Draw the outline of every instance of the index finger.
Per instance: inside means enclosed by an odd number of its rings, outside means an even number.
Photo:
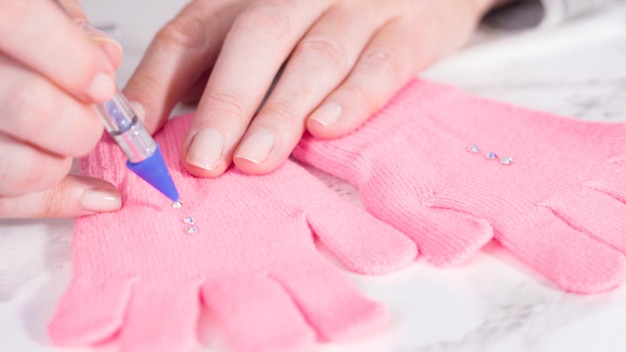
[[[54,0],[54,2],[58,3],[65,12],[75,21],[81,21],[88,22],[87,17],[80,4],[77,0]]]
[[[184,144],[185,162],[188,169],[197,176],[218,176],[229,166],[233,152],[271,84],[272,80],[299,40],[323,12],[328,8],[330,1],[308,1],[264,0],[255,2],[243,11],[234,22],[224,41],[222,49],[213,69]]]
[[[90,39],[88,34],[75,23],[71,19],[55,2],[47,0],[15,1],[8,0],[0,0],[0,52],[34,71],[44,76],[74,96],[86,102],[96,101],[101,102],[111,97],[116,89],[113,80],[114,65],[105,53]],[[64,0],[70,12],[75,15],[85,17],[75,2]]]

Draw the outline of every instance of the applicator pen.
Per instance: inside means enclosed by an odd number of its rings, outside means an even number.
[[[106,130],[120,147],[127,157],[126,167],[174,202],[174,207],[181,207],[179,195],[159,147],[153,139],[130,106],[129,102],[117,88],[115,95],[109,100],[96,106],[100,113]],[[59,1],[55,0],[55,2],[66,15],[71,16]]]
[[[126,165],[129,169],[175,203],[179,203],[179,195],[159,147],[139,119],[122,93],[118,90],[110,100],[96,106],[103,118],[105,128],[128,158]]]

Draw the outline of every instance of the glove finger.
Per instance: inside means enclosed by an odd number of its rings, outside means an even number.
[[[126,308],[131,297],[135,280],[131,279],[119,280],[110,279],[105,282],[96,282],[78,279],[73,281],[59,304],[56,312],[48,327],[49,336],[52,342],[58,345],[73,346],[88,345],[101,342],[113,337],[123,324]]]
[[[318,255],[302,257],[295,263],[286,263],[270,270],[270,277],[278,281],[290,294],[307,319],[316,329],[320,338],[325,341],[347,340],[362,336],[380,328],[386,321],[387,313],[382,305],[363,296],[352,282],[336,268]]]
[[[299,209],[303,209],[309,226],[315,233],[317,237],[336,258],[348,269],[355,272],[367,274],[378,274],[397,270],[412,263],[418,253],[413,242],[396,229],[376,219],[364,210],[347,201],[302,167],[293,162],[287,162],[282,166],[280,171],[290,180],[296,180],[293,192],[298,192],[298,196],[287,206]],[[296,188],[304,182],[306,188]]]
[[[533,210],[523,213],[523,217],[511,220],[504,224],[494,224],[496,238],[515,255],[531,267],[563,289],[571,292],[588,294],[603,292],[611,289],[622,283],[626,276],[626,259],[622,254],[608,246],[569,226],[558,218],[548,209],[544,207],[539,207]]]
[[[600,180],[594,180],[585,182],[584,185],[599,192],[605,193],[614,198],[619,200],[624,203],[626,203],[626,167],[622,164],[625,162],[620,159],[614,163],[615,165],[613,172],[605,173]]]
[[[429,263],[439,267],[444,267],[459,264],[466,260],[474,253],[481,248],[493,238],[493,231],[489,223],[485,220],[450,209],[438,208],[430,208],[419,205],[404,209],[379,208],[376,215],[382,220],[393,225],[409,237],[416,243],[421,254]]]
[[[390,225],[376,219],[366,212],[339,198],[320,206],[306,214],[308,223],[318,238],[333,255],[350,271],[365,274],[380,274],[395,271],[408,265],[414,261],[417,255],[417,248],[411,240]]]
[[[416,243],[421,254],[432,264],[438,266],[450,266],[466,260],[470,255],[490,241],[493,236],[491,227],[487,221],[473,216],[458,212],[454,207],[440,206],[433,207],[434,195],[444,190],[447,185],[445,176],[441,175],[441,170],[445,170],[447,166],[432,158],[432,150],[414,148],[399,155],[392,143],[377,151],[384,150],[384,155],[394,155],[394,158],[383,158],[379,155],[373,154],[363,156],[368,160],[377,160],[373,164],[361,163],[362,176],[358,185],[363,203],[368,211],[379,219],[394,226],[410,238]],[[411,171],[407,172],[407,165],[419,165],[419,179]],[[397,142],[411,146],[411,140],[401,141],[405,136],[398,136]],[[427,145],[438,145],[441,143],[437,141]],[[424,136],[424,138],[435,138],[435,136]],[[364,152],[375,153],[371,150]],[[463,152],[463,147],[459,148]]]
[[[192,350],[197,343],[196,333],[199,316],[199,299],[200,281],[195,282],[181,283],[164,282],[155,284],[143,282],[135,288],[128,307],[123,327],[119,336],[119,351],[149,351],[153,352],[186,351]]]
[[[314,332],[308,325],[288,294],[277,283],[266,277],[237,275],[239,276],[224,279],[203,285],[201,291],[204,302],[212,314],[214,314],[220,323],[232,349],[238,352],[252,352],[309,351],[315,340]]]
[[[568,224],[589,234],[595,239],[611,246],[622,253],[626,253],[626,205],[618,200],[609,196],[584,187],[579,192],[575,192],[568,193],[555,199],[549,199],[541,204],[551,209]]]

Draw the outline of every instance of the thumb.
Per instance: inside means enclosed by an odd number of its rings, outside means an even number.
[[[116,188],[111,184],[102,180],[84,176],[68,175],[58,184],[54,188],[12,197],[0,197],[0,218],[67,218],[119,210],[122,204],[121,196]]]

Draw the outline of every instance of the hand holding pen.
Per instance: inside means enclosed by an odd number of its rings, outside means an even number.
[[[359,127],[416,73],[464,44],[483,15],[495,6],[513,0],[367,1],[332,0],[320,1],[217,0],[213,1],[193,0],[158,32],[124,91],[131,99],[142,103],[148,132],[154,132],[165,123],[175,105],[181,102],[198,102],[198,112],[182,145],[182,162],[189,172],[198,177],[217,177],[234,164],[245,173],[260,174],[271,172],[283,163],[298,142],[305,129],[318,138],[339,137]],[[120,208],[119,194],[110,185],[72,177],[64,179],[73,156],[84,154],[97,142],[101,128],[91,105],[111,100],[114,94],[112,75],[121,60],[120,46],[91,30],[76,0],[58,0],[58,8],[53,0],[0,1],[0,120],[0,217],[73,216]],[[259,108],[276,73],[289,57],[283,74],[263,107]],[[75,22],[80,19],[90,34],[82,33],[59,8],[66,8]]]
[[[74,157],[88,153],[100,139],[103,129],[101,118],[94,105],[108,100],[115,94],[114,73],[121,63],[122,51],[118,43],[86,25],[88,20],[76,0],[59,1],[71,16],[69,18],[52,0],[20,1],[0,0],[0,106],[0,218],[41,217],[71,217],[119,209],[122,201],[118,192],[111,184],[101,180],[68,174]]]

